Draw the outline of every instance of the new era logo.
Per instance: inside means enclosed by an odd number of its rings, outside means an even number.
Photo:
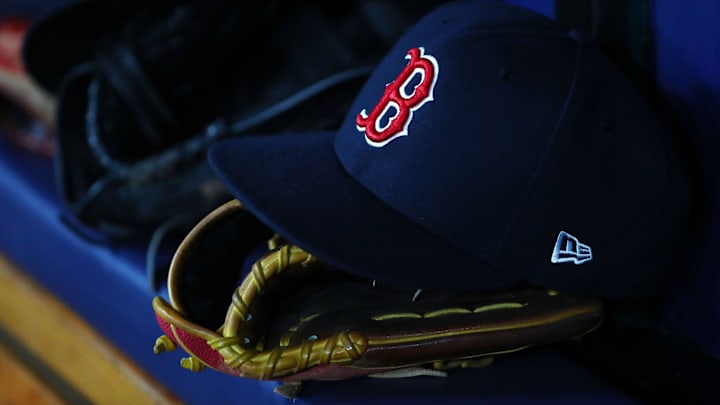
[[[551,259],[551,263],[559,263],[572,262],[577,265],[584,263],[588,261],[592,260],[592,251],[589,246],[581,243],[576,238],[564,231],[561,231],[558,236]]]

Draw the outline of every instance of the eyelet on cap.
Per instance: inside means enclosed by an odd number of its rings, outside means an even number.
[[[514,80],[515,76],[513,72],[510,69],[504,68],[500,70],[499,75],[500,79],[505,82],[509,82]]]

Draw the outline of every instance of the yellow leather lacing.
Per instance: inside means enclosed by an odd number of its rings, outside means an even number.
[[[289,268],[301,269],[315,262],[316,258],[296,246],[285,245],[270,253],[253,265],[250,273],[234,293],[222,332],[222,337],[208,341],[209,345],[223,356],[227,366],[241,371],[243,375],[258,379],[268,379],[296,373],[323,364],[348,364],[361,357],[368,346],[367,339],[362,333],[353,331],[343,331],[322,339],[310,338],[301,344],[292,346],[278,346],[268,351],[260,351],[255,348],[245,346],[244,322],[252,317],[249,310],[251,304],[273,278]]]

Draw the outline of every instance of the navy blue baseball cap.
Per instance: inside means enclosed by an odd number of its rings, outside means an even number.
[[[441,5],[408,30],[381,62],[358,95],[342,126],[335,132],[264,135],[223,140],[209,150],[209,162],[231,193],[264,223],[294,243],[345,271],[386,283],[428,289],[491,290],[528,284],[550,289],[609,298],[642,297],[662,291],[682,251],[692,200],[690,183],[673,134],[635,88],[588,40],[529,10],[494,2],[464,1]]]

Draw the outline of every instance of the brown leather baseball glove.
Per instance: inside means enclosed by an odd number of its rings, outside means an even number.
[[[190,356],[181,365],[196,372],[207,367],[235,376],[264,380],[278,380],[288,383],[275,391],[293,397],[303,380],[335,380],[365,376],[380,377],[408,377],[418,375],[446,375],[447,369],[488,365],[494,355],[516,351],[532,346],[575,338],[597,329],[602,319],[602,306],[598,300],[531,288],[508,291],[473,293],[446,291],[422,291],[387,285],[354,276],[324,264],[311,254],[296,246],[284,244],[234,200],[221,206],[206,217],[189,233],[174,257],[169,274],[169,302],[158,296],[152,301],[158,322],[165,334],[156,341],[155,353],[182,347]],[[269,239],[268,246],[255,249],[258,243]],[[443,276],[442,269],[438,269],[438,278]]]

